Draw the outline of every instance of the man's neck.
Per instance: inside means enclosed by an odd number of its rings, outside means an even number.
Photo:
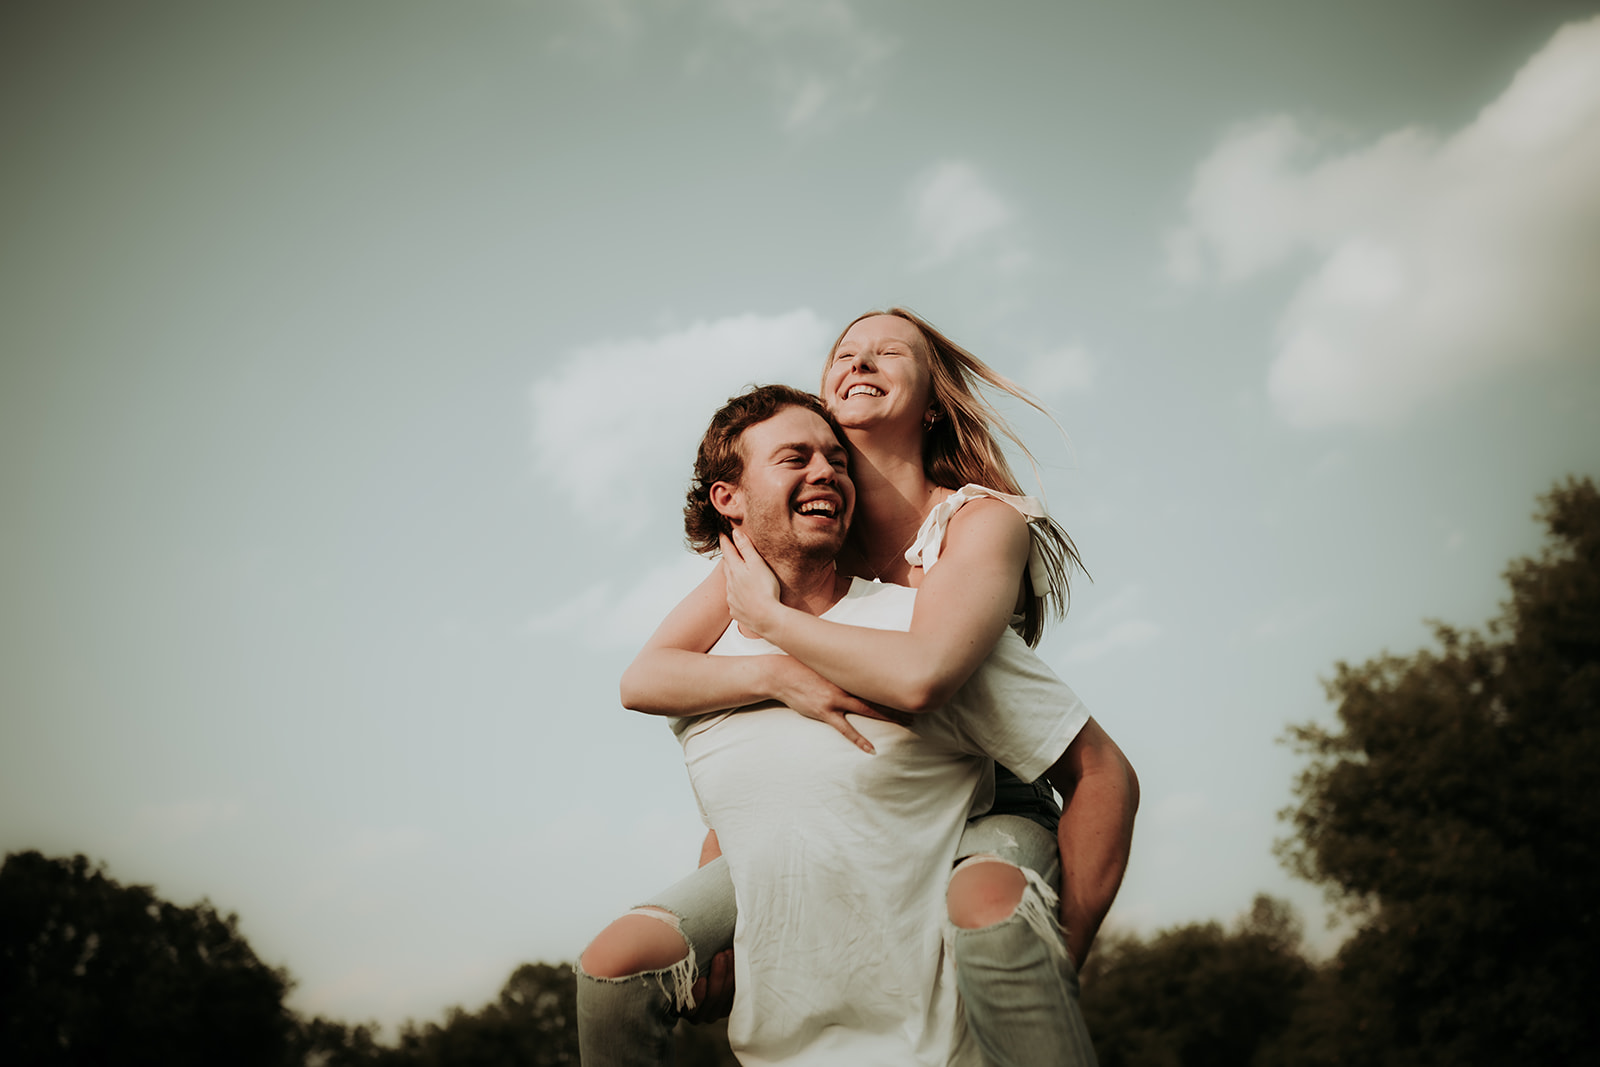
[[[767,561],[778,579],[780,588],[779,599],[784,605],[815,615],[821,615],[839,601],[849,584],[848,580],[840,577],[831,560],[779,560]]]

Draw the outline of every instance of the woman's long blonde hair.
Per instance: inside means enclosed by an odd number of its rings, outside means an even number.
[[[1016,495],[1025,495],[995,437],[996,430],[1019,448],[1032,464],[1034,457],[997,409],[982,395],[980,382],[1017,398],[1049,417],[1049,413],[1030,393],[997,372],[908,308],[895,307],[861,313],[844,328],[829,350],[829,363],[848,330],[863,319],[883,315],[898,317],[915,325],[927,342],[934,407],[939,416],[924,434],[923,465],[926,476],[941,487],[957,490],[969,483]],[[1021,636],[1032,646],[1040,640],[1046,615],[1061,618],[1067,609],[1071,569],[1085,570],[1073,541],[1059,525],[1048,516],[1029,525],[1046,567],[1049,589],[1043,597],[1030,588]]]

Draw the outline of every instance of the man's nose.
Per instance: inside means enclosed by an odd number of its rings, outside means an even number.
[[[807,481],[813,483],[830,483],[835,480],[837,472],[827,457],[817,453],[812,459],[807,468]]]

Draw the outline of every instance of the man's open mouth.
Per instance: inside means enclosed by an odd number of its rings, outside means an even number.
[[[799,513],[809,515],[819,515],[830,518],[837,517],[839,509],[838,505],[828,500],[817,499],[803,502],[794,509]]]

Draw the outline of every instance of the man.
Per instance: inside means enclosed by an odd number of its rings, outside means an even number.
[[[674,721],[702,810],[725,851],[740,910],[735,959],[739,992],[729,1033],[745,1062],[981,1062],[956,1007],[951,969],[942,949],[943,894],[967,814],[985,807],[992,755],[1033,779],[1055,765],[1070,776],[1127,765],[1098,727],[1080,732],[1087,716],[1073,696],[1009,632],[950,707],[918,716],[912,728],[864,719],[857,724],[876,749],[874,757],[842,745],[828,729],[777,704]],[[883,629],[907,629],[916,597],[913,589],[842,579],[832,565],[847,532],[855,497],[838,431],[815,397],[782,387],[765,387],[735,399],[714,418],[700,449],[701,506],[685,509],[691,543],[714,539],[718,528],[737,528],[774,572],[783,604],[832,621]],[[721,948],[702,926],[704,902],[692,897],[626,916],[595,941],[580,962],[580,1031],[586,1062],[661,1063],[640,1032],[619,1023],[630,997],[653,996],[651,979],[660,986],[650,1041],[659,1044],[668,979],[680,990],[696,970],[696,957]],[[1076,1048],[1062,1062],[1094,1062],[1076,1008],[1076,980],[1042,894],[1050,894],[1038,874],[1019,871],[1013,898],[959,902],[952,890],[949,913],[964,933],[1005,935],[989,947],[1037,942],[1040,964],[997,996],[1013,1023],[1027,1030],[1029,1012]],[[1093,930],[1109,905],[1124,863],[1134,801],[1131,795],[1067,867],[1095,869],[1099,891],[1073,897]],[[710,651],[727,656],[775,652],[773,647],[730,626]],[[1061,1049],[1051,1049],[1026,1062],[1056,1062]],[[979,949],[961,966],[982,973]],[[987,850],[972,861],[1005,859]]]

